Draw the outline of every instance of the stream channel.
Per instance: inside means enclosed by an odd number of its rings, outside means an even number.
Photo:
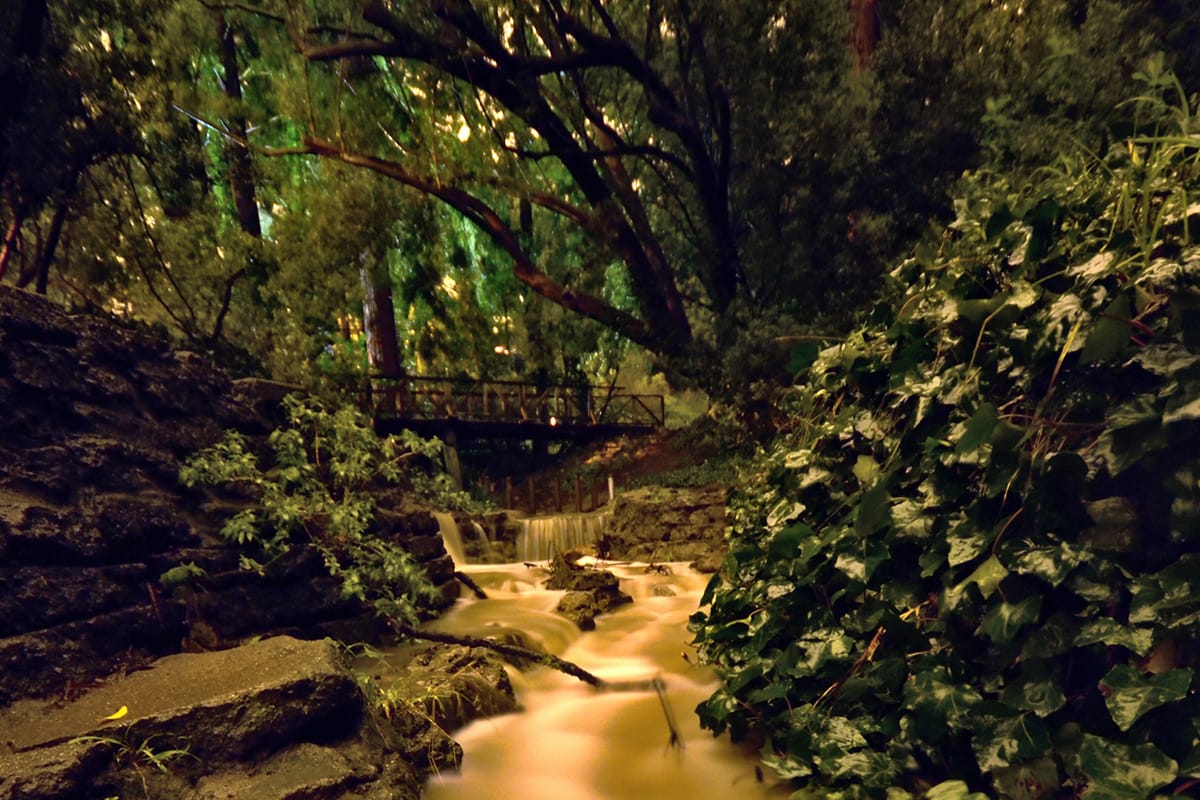
[[[665,690],[597,691],[557,671],[540,667],[524,673],[509,668],[521,712],[480,720],[453,734],[465,751],[461,771],[440,773],[426,785],[425,800],[727,800],[789,796],[786,787],[756,777],[757,753],[701,729],[693,709],[719,686],[713,673],[697,664],[686,621],[696,610],[708,578],[679,562],[648,570],[646,564],[602,562],[596,565],[614,572],[634,601],[596,619],[596,630],[586,632],[553,611],[563,593],[539,588],[548,574],[545,563],[465,564],[460,567],[484,589],[490,599],[464,598],[429,627],[442,631],[477,636],[501,635],[514,629],[552,653],[577,664],[610,682],[649,682],[657,676]],[[462,559],[461,543],[443,527],[450,555]],[[680,742],[672,744],[668,714],[680,733]]]

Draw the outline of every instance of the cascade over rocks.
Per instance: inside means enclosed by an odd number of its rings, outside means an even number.
[[[187,647],[227,647],[248,636],[285,632],[306,638],[339,635],[352,641],[374,638],[375,622],[357,603],[345,600],[318,560],[300,553],[290,554],[264,576],[239,568],[239,555],[219,535],[220,524],[237,507],[179,487],[180,462],[231,427],[251,436],[265,435],[278,424],[276,404],[289,387],[257,379],[235,380],[197,354],[175,351],[160,339],[90,315],[71,313],[41,297],[8,287],[0,287],[0,673],[0,708],[20,698],[72,692],[102,676]],[[381,517],[380,533],[408,542],[449,605],[458,594],[452,563],[437,537],[437,522],[426,512],[395,513]],[[207,574],[179,587],[165,588],[159,576],[182,564],[193,564]]]

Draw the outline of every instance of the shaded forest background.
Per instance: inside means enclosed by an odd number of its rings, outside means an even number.
[[[794,342],[844,333],[878,296],[886,269],[953,216],[954,186],[965,169],[1029,171],[1074,148],[1100,147],[1128,125],[1133,76],[1156,52],[1188,87],[1200,84],[1196,10],[1186,2],[817,2],[641,2],[234,3],[152,0],[97,3],[18,0],[0,37],[0,279],[110,314],[166,328],[190,347],[220,352],[250,370],[308,384],[344,385],[367,371],[625,382],[653,370],[718,395],[747,395],[757,383],[784,375]]]

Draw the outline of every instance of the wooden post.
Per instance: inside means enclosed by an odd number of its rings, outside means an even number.
[[[505,476],[504,497],[504,507],[507,509],[513,509],[513,484],[511,476]]]
[[[534,482],[532,476],[527,479],[528,496],[529,500],[529,514],[537,514],[537,504],[534,492]]]
[[[575,509],[577,513],[583,513],[582,485],[581,478],[578,474],[575,477],[574,485],[575,493]]]

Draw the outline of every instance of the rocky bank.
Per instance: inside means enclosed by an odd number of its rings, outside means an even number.
[[[377,632],[374,621],[358,604],[344,600],[317,560],[296,555],[264,575],[239,569],[238,556],[217,534],[225,512],[206,495],[181,489],[177,476],[181,461],[231,428],[256,437],[274,428],[276,403],[288,388],[260,380],[235,380],[196,354],[176,351],[154,336],[95,317],[72,313],[27,292],[0,286],[0,675],[0,797],[101,797],[87,783],[120,756],[111,743],[103,748],[70,743],[68,735],[94,735],[97,708],[85,712],[92,724],[38,740],[27,717],[11,716],[18,702],[41,697],[43,716],[117,682],[164,669],[161,657],[211,659],[219,655],[172,656],[185,651],[219,651],[261,637],[287,634],[286,643],[331,636],[347,641],[370,640]],[[213,762],[251,758],[263,764],[285,750],[302,760],[331,737],[352,738],[364,717],[362,701],[343,669],[313,650],[277,651],[280,662],[321,663],[333,692],[295,730],[321,732],[316,738],[285,732]],[[396,509],[380,514],[379,535],[400,539],[423,564],[449,605],[459,590],[432,515]],[[155,726],[129,703],[129,716],[118,736],[127,746],[146,736],[185,734]],[[56,794],[27,776],[25,789],[14,783],[15,763],[41,765],[64,777]],[[161,577],[184,563],[204,570],[201,577],[173,590]],[[221,712],[186,725],[194,749]],[[344,782],[335,781],[312,797],[339,797]],[[273,690],[260,693],[260,703],[291,700]],[[373,781],[350,768],[357,791]],[[218,672],[226,668],[214,661],[195,669]],[[218,792],[214,797],[277,795]],[[253,661],[267,651],[242,653]],[[271,638],[252,647],[271,648]]]

